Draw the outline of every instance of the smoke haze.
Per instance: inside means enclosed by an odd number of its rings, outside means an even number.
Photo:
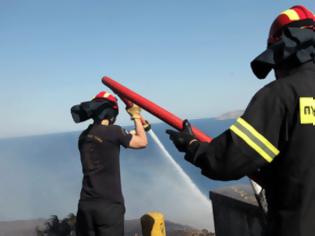
[[[3,184],[0,190],[0,221],[24,219],[46,218],[54,214],[62,218],[71,212],[76,213],[82,178],[81,169],[77,147],[77,140],[79,133],[68,133],[18,138],[0,139],[0,163],[1,169],[0,176]],[[167,220],[189,225],[199,228],[213,229],[212,214],[211,206],[200,200],[200,195],[196,194],[182,177],[166,158],[150,137],[148,148],[141,150],[131,150],[122,148],[121,155],[121,169],[123,190],[126,206],[126,219],[138,218],[148,211],[161,211]],[[201,176],[199,170],[183,160],[182,155],[176,151],[164,133],[166,126],[157,124],[154,128],[161,140],[177,161],[198,186],[207,198],[209,189],[215,188],[223,183],[211,181]],[[211,122],[213,127],[226,126],[222,121]]]

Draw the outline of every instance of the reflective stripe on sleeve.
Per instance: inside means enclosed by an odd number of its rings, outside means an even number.
[[[247,122],[244,119],[240,118],[236,121],[236,123],[231,126],[230,129],[245,142],[269,163],[273,160],[275,156],[276,156],[281,152],[262,135],[254,128]]]

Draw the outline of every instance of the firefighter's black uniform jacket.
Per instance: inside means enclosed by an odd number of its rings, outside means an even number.
[[[315,230],[315,96],[315,64],[308,62],[290,71],[286,76],[271,83],[264,87],[255,95],[242,116],[225,132],[213,140],[210,144],[194,142],[189,147],[185,158],[202,169],[202,174],[212,179],[225,180],[237,179],[255,173],[258,169],[263,176],[269,209],[268,218],[268,235],[277,236],[315,236]]]

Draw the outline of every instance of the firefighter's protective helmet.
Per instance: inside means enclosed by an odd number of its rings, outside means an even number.
[[[268,38],[268,45],[267,49],[255,58],[251,63],[251,67],[257,78],[264,79],[272,69],[278,69],[282,66],[285,65],[290,68],[297,66],[311,60],[314,60],[314,53],[313,51],[314,45],[313,41],[315,25],[315,18],[313,13],[305,7],[300,5],[291,7],[291,8],[280,13],[273,22],[271,26]]]
[[[112,107],[114,110],[118,110],[118,102],[117,98],[113,95],[107,92],[103,91],[99,92],[93,99],[94,100],[105,100],[109,101],[112,106]]]
[[[92,118],[96,121],[99,121],[105,119],[107,119],[111,122],[109,123],[114,123],[119,112],[118,107],[118,101],[116,97],[109,93],[104,91],[102,91],[98,93],[93,99],[94,102],[98,102],[102,104],[99,109],[95,110]]]
[[[280,40],[282,31],[286,28],[289,27],[302,28],[300,29],[309,28],[313,28],[314,30],[314,22],[315,18],[313,13],[305,7],[301,5],[296,5],[285,11],[281,12],[273,22],[270,29],[268,40],[268,45],[271,45],[279,40]]]
[[[107,92],[103,91],[100,91],[91,101],[83,102],[81,104],[73,106],[71,109],[71,113],[74,121],[77,123],[85,121],[91,118],[96,122],[99,122],[105,119],[108,119],[111,124],[114,123],[119,112],[118,107],[117,98],[111,94]]]

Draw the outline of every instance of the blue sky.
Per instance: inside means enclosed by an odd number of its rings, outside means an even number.
[[[87,123],[78,125],[73,123],[69,111],[71,106],[94,96],[98,91],[107,89],[101,84],[101,77],[107,75],[171,111],[183,118],[198,118],[213,117],[228,111],[244,109],[255,92],[273,79],[272,75],[263,81],[257,80],[252,73],[248,63],[264,49],[270,24],[279,13],[296,4],[302,4],[315,11],[313,1],[262,1],[166,0],[114,0],[92,1],[70,0],[64,1],[32,0],[24,1],[12,0],[8,1],[0,0],[0,76],[1,98],[0,137],[6,137],[68,131],[82,129]],[[122,108],[118,122],[124,125],[131,124]],[[145,114],[152,121],[156,121],[152,116]]]

